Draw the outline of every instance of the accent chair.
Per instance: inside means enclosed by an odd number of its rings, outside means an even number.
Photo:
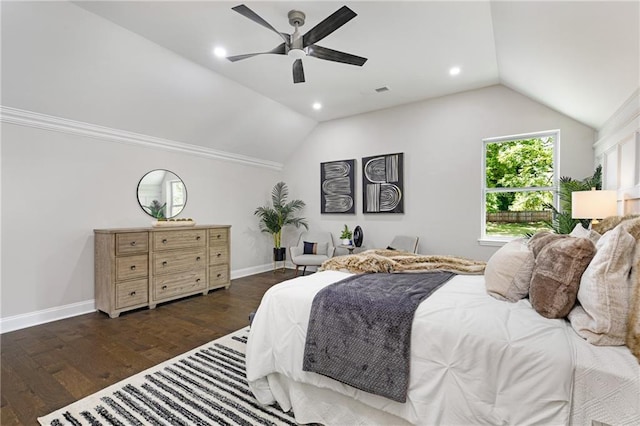
[[[395,250],[401,250],[406,251],[412,253],[417,253],[418,246],[418,242],[419,238],[416,236],[396,236],[391,242],[387,248]]]
[[[296,265],[296,270],[295,275],[297,276],[300,265],[303,267],[303,276],[305,274],[307,266],[320,266],[326,260],[334,256],[335,248],[331,232],[303,232],[299,237],[298,245],[290,248],[291,259],[292,263]]]

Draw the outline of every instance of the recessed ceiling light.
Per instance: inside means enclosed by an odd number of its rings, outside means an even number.
[[[318,102],[314,102],[312,106],[314,110],[320,110],[322,108],[322,104]]]
[[[218,47],[214,48],[213,52],[216,57],[222,58],[227,56],[227,54],[226,49],[225,49],[222,47]]]
[[[453,76],[460,74],[461,70],[460,67],[455,66],[451,68],[450,67],[449,74]]]

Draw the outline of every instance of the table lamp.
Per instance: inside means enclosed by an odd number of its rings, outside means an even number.
[[[596,190],[593,188],[589,191],[576,191],[572,192],[572,219],[591,219],[589,228],[600,219],[610,216],[617,216],[617,191],[613,190]]]

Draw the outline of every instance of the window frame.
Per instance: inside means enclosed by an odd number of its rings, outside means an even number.
[[[513,192],[553,191],[553,199],[552,203],[556,209],[559,204],[559,199],[558,186],[559,182],[560,146],[560,129],[550,130],[487,138],[483,139],[482,149],[481,178],[481,237],[478,239],[479,245],[500,246],[518,237],[514,236],[508,237],[504,236],[486,235],[486,197],[488,193]],[[545,137],[553,137],[553,147],[552,151],[553,159],[553,171],[552,186],[544,187],[533,187],[493,188],[487,188],[486,181],[486,161],[487,145],[491,143],[500,143],[527,139],[542,138]]]

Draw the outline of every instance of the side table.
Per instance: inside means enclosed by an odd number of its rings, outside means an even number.
[[[356,247],[355,245],[343,245],[343,244],[338,247],[347,249],[350,255],[353,254],[354,251]]]

